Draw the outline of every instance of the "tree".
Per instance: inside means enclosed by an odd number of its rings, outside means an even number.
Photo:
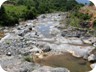
[[[93,6],[94,5],[90,0],[90,4],[88,5]]]

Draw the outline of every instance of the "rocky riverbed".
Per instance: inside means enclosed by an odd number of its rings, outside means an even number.
[[[37,19],[25,21],[26,22],[20,22],[20,24],[16,24],[16,26],[14,27],[9,27],[11,28],[5,27],[1,28],[0,30],[4,32],[4,34],[0,41],[0,63],[1,65],[6,71],[11,72],[71,72],[70,69],[65,68],[66,66],[65,64],[65,67],[61,65],[62,66],[53,66],[58,68],[55,68],[46,66],[43,64],[39,64],[34,61],[37,59],[41,59],[42,62],[45,57],[47,60],[47,57],[57,55],[62,55],[66,53],[66,52],[72,55],[70,58],[73,56],[77,58],[82,58],[82,59],[90,62],[95,64],[96,60],[96,50],[95,52],[96,37],[95,37],[90,34],[89,34],[87,30],[74,28],[70,26],[66,25],[65,18],[66,20],[67,13],[52,13],[50,14],[43,14],[37,17]],[[32,58],[31,62],[29,58],[29,57],[27,56],[31,56]],[[80,63],[83,63],[81,59]],[[76,72],[74,70],[74,68],[72,72]],[[93,67],[91,66],[93,69],[94,67],[93,65]],[[82,72],[86,70],[81,71]],[[69,65],[71,64],[70,62]],[[73,58],[72,60],[74,60]],[[89,63],[88,65],[90,65]],[[86,64],[85,66],[87,66]],[[89,70],[91,70],[90,68]],[[58,57],[59,59],[59,56]],[[79,66],[78,67],[79,69]]]

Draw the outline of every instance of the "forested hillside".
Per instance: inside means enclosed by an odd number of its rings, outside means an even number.
[[[78,8],[81,6],[82,6],[82,4],[78,4],[75,0],[9,0],[3,4],[0,11],[0,25],[7,26],[12,26],[16,24],[14,23],[19,23],[19,21],[27,20],[29,19],[33,19],[37,17],[37,16],[41,14],[55,12],[59,11],[63,11],[64,12],[69,11],[73,9]]]

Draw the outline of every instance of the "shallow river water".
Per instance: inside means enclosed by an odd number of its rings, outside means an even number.
[[[43,59],[37,59],[36,62],[42,65],[45,65],[55,67],[64,67],[68,68],[71,72],[86,72],[91,70],[90,65],[89,67],[90,63],[89,63],[85,60],[84,60],[81,58],[77,58],[72,56],[71,54],[66,53],[63,55],[56,55],[47,57]]]
[[[40,24],[37,28],[38,32],[39,32],[45,36],[45,37],[50,38],[51,38],[51,36],[49,32],[50,32],[50,26],[53,26],[51,24],[43,25],[45,24]]]

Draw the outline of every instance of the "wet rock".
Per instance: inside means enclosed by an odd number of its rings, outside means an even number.
[[[91,63],[96,62],[96,56],[93,54],[92,54],[88,57],[88,61],[93,62]]]
[[[42,67],[31,72],[71,72],[67,69],[65,68],[59,68],[61,67],[56,68],[45,66]]]

